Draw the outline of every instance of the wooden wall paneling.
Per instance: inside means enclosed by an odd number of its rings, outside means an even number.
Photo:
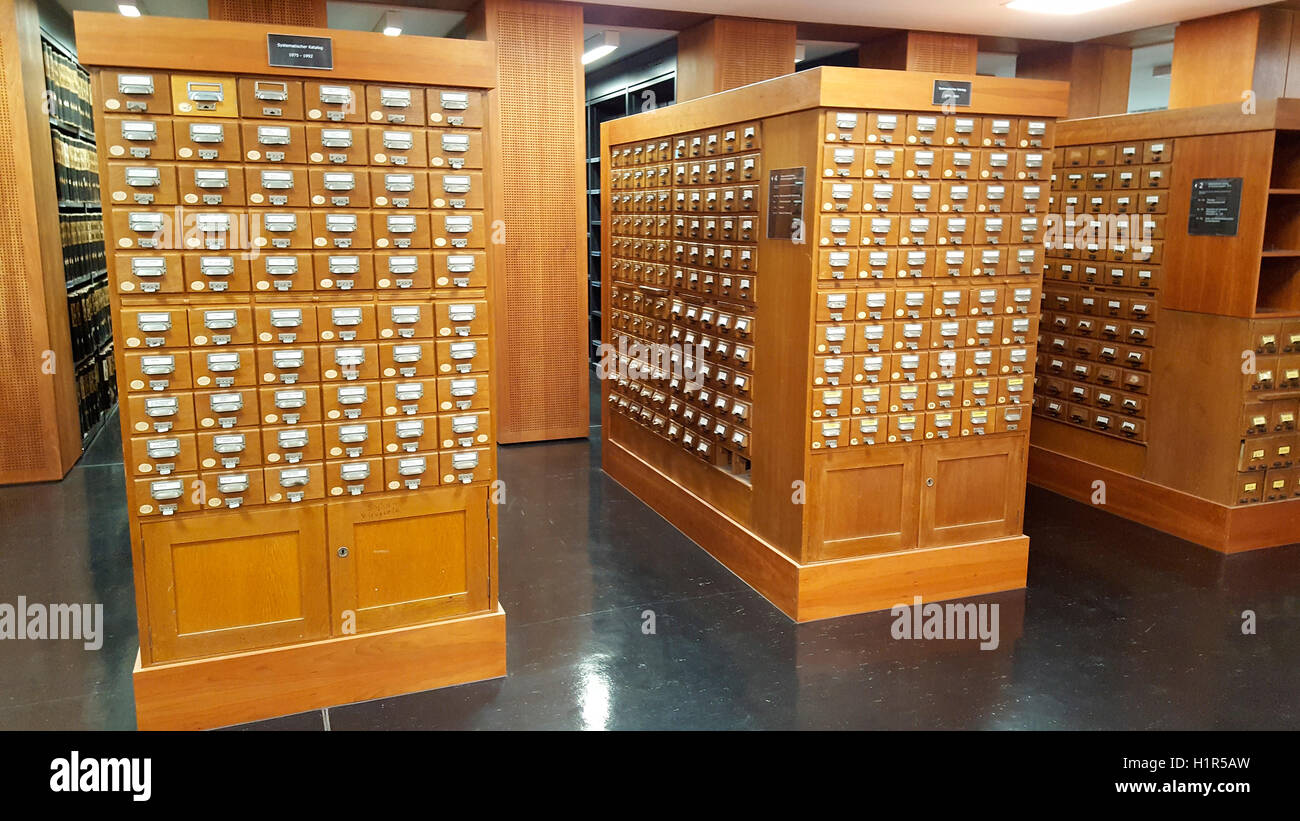
[[[208,0],[208,17],[213,20],[278,25],[293,25],[326,28],[328,24],[327,15],[327,3],[323,0]]]
[[[490,127],[497,135],[500,151],[494,193],[505,241],[489,245],[495,264],[497,346],[495,353],[498,411],[498,442],[508,443],[588,436],[589,426],[587,323],[586,173],[584,135],[584,79],[580,60],[583,42],[582,9],[577,5],[522,0],[486,0],[472,13],[471,32],[497,44],[497,88],[489,95]]]
[[[1018,56],[1016,70],[1016,77],[1063,81],[1070,82],[1069,117],[1076,118],[1127,113],[1131,70],[1131,48],[1093,43],[1079,43],[1029,51]]]
[[[32,0],[19,0],[0,6],[0,177],[0,256],[5,272],[0,278],[0,344],[9,359],[6,374],[0,381],[0,423],[9,434],[0,438],[0,484],[61,479],[81,455],[81,438],[61,246],[51,138],[45,104],[45,89],[37,10]]]
[[[1261,13],[1257,8],[1182,22],[1175,31],[1169,103],[1170,109],[1234,102],[1241,103],[1244,93],[1255,88],[1255,76],[1257,48],[1261,31]],[[1269,95],[1256,95],[1265,99]]]
[[[1159,359],[1152,375],[1152,400],[1148,410],[1149,443],[1146,469],[1141,478],[1225,505],[1234,504],[1233,492],[1242,433],[1240,426],[1243,398],[1242,352],[1250,349],[1249,320],[1169,309],[1167,305],[1159,319]]]
[[[678,39],[677,99],[683,101],[793,73],[797,25],[789,23],[721,17],[716,17],[680,33]]]
[[[1090,462],[1117,471],[1137,476],[1144,475],[1148,449],[1139,444],[1099,434],[1046,417],[1035,416],[1031,426],[1031,438],[1033,446],[1044,450],[1069,454],[1086,454]]]
[[[905,70],[955,74],[976,74],[978,47],[978,37],[970,35],[916,31],[908,31]]]
[[[1260,255],[1264,236],[1274,132],[1260,131],[1241,134],[1211,135],[1178,139],[1169,196],[1165,266],[1167,277],[1162,293],[1162,306],[1172,309],[1246,317],[1254,314]],[[1241,176],[1243,183],[1239,229],[1235,237],[1188,236],[1186,232],[1193,179]]]

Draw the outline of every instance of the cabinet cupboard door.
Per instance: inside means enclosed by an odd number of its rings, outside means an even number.
[[[1026,436],[997,436],[993,437],[973,437],[942,443],[927,444],[922,447],[922,469],[920,543],[922,547],[957,544],[1019,535],[1022,525]]]
[[[823,467],[815,474],[815,486],[810,488],[809,503],[817,506],[810,535],[809,561],[817,561],[887,552],[912,548],[917,546],[918,511],[916,501],[922,449],[909,446],[859,449],[830,453],[818,458]]]
[[[274,510],[254,509],[154,521],[141,525],[152,659],[156,662],[213,655],[326,638],[330,634],[329,583],[325,549],[325,516],[323,508],[277,506]]]
[[[489,595],[488,564],[489,547],[487,486],[454,486],[409,494],[331,504],[328,509],[329,548],[335,626],[354,625],[357,632],[380,630],[487,610]]]

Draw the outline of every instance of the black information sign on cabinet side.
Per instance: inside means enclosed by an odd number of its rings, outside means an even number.
[[[1193,180],[1189,207],[1188,234],[1196,236],[1232,237],[1238,234],[1243,178],[1199,178]]]
[[[943,106],[962,106],[967,107],[971,106],[972,86],[971,81],[953,81],[935,80],[933,86],[932,104]]]
[[[328,37],[319,37],[269,33],[267,37],[268,47],[268,64],[272,67],[282,67],[329,70],[333,69],[332,48],[332,39]]]
[[[769,174],[768,216],[767,237],[771,239],[782,239],[803,242],[805,237],[804,207],[805,167],[772,170]]]

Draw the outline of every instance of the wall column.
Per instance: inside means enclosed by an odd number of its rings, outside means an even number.
[[[796,34],[796,24],[733,18],[716,17],[678,33],[677,101],[686,101],[733,88],[792,73],[794,69]]]

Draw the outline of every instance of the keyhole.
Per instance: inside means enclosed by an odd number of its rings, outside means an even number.
[[[337,551],[337,555],[341,558],[346,558],[349,553],[349,549],[345,546],[340,546]]]
[[[927,487],[933,487],[935,482],[934,477],[928,477],[925,483]],[[346,550],[346,548],[343,549]]]

